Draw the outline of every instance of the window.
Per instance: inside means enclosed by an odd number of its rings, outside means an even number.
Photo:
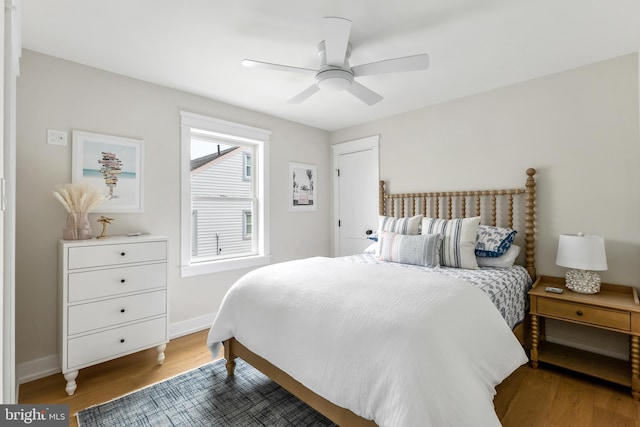
[[[268,213],[268,193],[264,182],[268,172],[268,151],[269,131],[189,113],[181,112],[182,142],[182,186],[181,269],[182,277],[239,268],[261,265],[269,263]]]
[[[252,161],[252,157],[250,152],[245,151],[244,153],[243,151],[243,180],[249,180],[251,179]]]
[[[252,212],[250,211],[243,211],[243,239],[252,239]]]

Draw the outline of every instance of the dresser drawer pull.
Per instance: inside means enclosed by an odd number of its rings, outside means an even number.
[[[125,340],[123,337],[121,340],[120,338],[120,343],[124,343],[125,341]]]
[[[121,252],[120,254],[121,256],[125,256],[126,254],[126,252]]]
[[[582,316],[583,314],[583,312],[579,310],[577,312],[576,310],[576,314],[579,316]]]
[[[125,309],[123,307],[120,311],[121,313],[125,313]]]
[[[125,279],[121,279],[120,282],[121,283],[123,284],[127,281]]]

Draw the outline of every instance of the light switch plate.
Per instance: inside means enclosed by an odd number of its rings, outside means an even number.
[[[65,131],[54,130],[48,129],[47,132],[47,144],[65,146],[67,146],[67,132]]]

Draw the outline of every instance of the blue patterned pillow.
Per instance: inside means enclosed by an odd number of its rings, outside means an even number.
[[[438,267],[440,259],[440,249],[442,236],[438,234],[424,235],[405,235],[384,231],[380,237],[380,255],[382,260],[386,261],[430,267]]]
[[[511,229],[485,225],[479,225],[476,234],[476,238],[475,255],[479,257],[497,257],[503,255],[509,248],[512,244],[517,231]]]

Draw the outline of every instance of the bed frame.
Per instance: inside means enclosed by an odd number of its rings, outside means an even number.
[[[536,279],[535,259],[535,169],[529,168],[526,172],[527,177],[524,188],[512,189],[415,193],[386,194],[384,181],[380,181],[379,214],[384,215],[403,217],[407,214],[412,215],[420,214],[449,219],[455,217],[482,216],[481,222],[490,225],[502,225],[517,229],[518,223],[524,223],[524,246],[525,250],[524,265],[532,279]],[[375,422],[363,418],[346,409],[334,404],[313,392],[285,372],[251,351],[234,338],[224,341],[224,354],[228,376],[234,376],[235,360],[238,356],[263,373],[284,388],[338,425],[358,427],[364,426],[371,427],[376,426]],[[513,330],[520,342],[524,344],[524,328],[522,323]],[[518,210],[515,200],[524,197],[524,206]],[[523,221],[516,221],[515,212],[522,213]]]

